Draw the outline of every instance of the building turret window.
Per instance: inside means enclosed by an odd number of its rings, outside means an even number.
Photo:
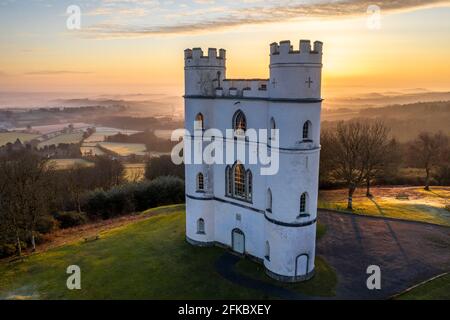
[[[272,192],[270,188],[267,191],[267,201],[266,210],[271,213],[272,211]]]
[[[265,259],[269,261],[270,261],[270,245],[268,241],[266,241],[265,250]]]
[[[272,117],[270,121],[270,127],[269,134],[270,140],[275,140],[276,138],[276,123],[273,117]]]
[[[236,134],[242,135],[246,133],[245,132],[247,128],[247,123],[245,115],[241,110],[239,110],[234,114],[233,119],[233,129],[234,129]]]
[[[204,117],[202,113],[199,113],[196,115],[194,128],[197,129],[204,130]]]
[[[311,141],[311,123],[310,121],[306,121],[303,126],[303,130],[302,135],[303,140]]]
[[[205,223],[203,219],[201,217],[197,222],[197,234],[205,234]]]
[[[307,212],[307,193],[303,193],[301,196],[300,201],[300,214],[306,214]]]
[[[200,192],[204,191],[204,175],[201,173],[200,172],[197,176],[197,191],[201,191]]]

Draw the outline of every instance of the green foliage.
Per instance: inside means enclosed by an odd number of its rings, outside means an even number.
[[[130,213],[137,211],[143,211],[150,208],[168,204],[183,203],[185,198],[184,187],[184,183],[181,179],[176,177],[167,176],[165,177],[159,177],[151,181],[146,181],[139,183],[126,184],[118,186],[106,191],[99,189],[89,193],[84,200],[84,208],[89,217],[94,218],[101,218],[105,219]]]
[[[57,220],[53,217],[50,215],[44,215],[40,217],[39,218],[36,225],[36,231],[43,234],[49,233],[57,229],[58,225]]]
[[[151,180],[156,178],[160,176],[175,176],[184,179],[185,172],[184,165],[176,165],[172,162],[171,157],[172,156],[164,155],[159,157],[151,158],[146,165],[145,174],[146,179]]]
[[[55,219],[59,222],[59,224],[60,228],[64,229],[82,225],[88,222],[88,219],[86,214],[82,212],[81,213],[76,211],[70,211],[68,212],[58,212],[54,214]]]

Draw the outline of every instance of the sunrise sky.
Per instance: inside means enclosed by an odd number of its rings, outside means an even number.
[[[363,91],[392,90],[412,88],[425,88],[431,90],[448,90],[450,86],[450,1],[420,1],[416,0],[370,1],[365,0],[331,1],[203,0],[169,1],[159,0],[32,0],[26,1],[0,0],[0,91],[30,91],[94,93],[150,93],[169,92],[181,95],[183,82],[183,49],[190,47],[214,47],[227,49],[227,77],[268,77],[269,46],[271,42],[289,39],[297,46],[299,38],[324,41],[324,91],[330,94]],[[78,5],[82,10],[81,30],[68,30],[66,26],[68,5]],[[375,3],[381,8],[381,28],[375,31],[367,27],[367,7]]]

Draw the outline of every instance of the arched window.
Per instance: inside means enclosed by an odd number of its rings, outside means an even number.
[[[198,173],[197,178],[197,191],[204,191],[204,177],[202,173]]]
[[[246,198],[249,200],[253,199],[252,198],[252,191],[253,187],[252,182],[252,172],[249,170],[247,170],[246,173],[246,181],[247,191]]]
[[[268,241],[266,241],[265,248],[265,257],[269,262],[270,260],[270,245]]]
[[[197,234],[205,234],[205,224],[203,219],[201,217],[197,222]]]
[[[302,194],[300,200],[300,214],[304,214],[307,213],[307,201],[308,196],[306,192]]]
[[[244,134],[247,128],[247,124],[245,115],[244,114],[241,110],[239,110],[234,114],[233,119],[233,128],[236,132],[238,134]]]
[[[303,126],[303,132],[302,134],[303,140],[311,140],[311,123],[310,121],[306,121]]]
[[[276,136],[276,131],[275,133],[276,128],[276,124],[274,118],[272,117],[270,121],[270,129],[269,134],[270,140],[275,140]]]
[[[204,117],[202,113],[198,113],[195,118],[195,123],[194,127],[195,129],[199,129],[203,130],[204,128]]]
[[[226,191],[226,195],[228,196],[251,201],[252,197],[253,188],[252,177],[252,173],[250,170],[246,170],[244,166],[241,163],[237,162],[231,167],[227,166],[225,172],[225,177],[226,185],[225,184]]]
[[[266,209],[268,212],[272,212],[272,193],[270,187],[267,191],[267,200]]]
[[[246,186],[245,179],[246,179],[245,175],[246,175],[244,166],[241,164],[236,164],[234,168],[234,195],[238,197],[245,198],[246,198]]]

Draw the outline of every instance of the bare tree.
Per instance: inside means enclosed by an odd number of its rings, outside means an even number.
[[[82,195],[87,189],[87,175],[92,173],[91,168],[87,168],[80,165],[76,165],[65,171],[65,176],[67,179],[66,186],[70,194],[71,198],[75,204],[76,210],[78,213],[82,213],[81,206],[81,199]]]
[[[3,186],[1,192],[1,206],[10,229],[15,235],[19,257],[22,254],[21,235],[25,234],[30,237],[33,250],[35,249],[35,244],[36,226],[39,218],[48,213],[50,202],[48,188],[49,184],[49,174],[52,169],[48,165],[48,161],[29,151],[21,151],[1,160],[0,163],[0,173],[3,178]]]
[[[362,164],[365,169],[364,179],[366,183],[366,193],[367,197],[371,197],[370,189],[372,180],[383,172],[388,166],[392,159],[391,155],[394,147],[395,147],[395,140],[389,140],[389,129],[381,122],[377,121],[375,122],[364,125],[362,152],[361,154]]]
[[[328,143],[327,148],[329,148],[328,153],[332,155],[332,165],[331,174],[335,179],[343,181],[347,185],[348,191],[348,201],[347,208],[352,211],[353,207],[353,195],[357,187],[364,179],[366,172],[365,164],[362,160],[362,155],[364,151],[365,135],[366,126],[365,126],[360,122],[351,121],[353,122],[340,122],[334,132],[330,131],[324,134]]]
[[[110,188],[121,184],[124,180],[125,167],[119,160],[115,159],[111,159],[105,156],[96,157],[93,173],[95,174],[96,182],[97,186],[106,190]]]
[[[411,162],[419,167],[424,169],[426,174],[425,181],[425,190],[430,190],[430,184],[431,172],[434,166],[436,166],[439,162],[442,152],[448,144],[448,137],[441,132],[437,133],[433,135],[424,131],[423,133],[419,134],[418,138],[411,143],[409,148],[410,158]]]

